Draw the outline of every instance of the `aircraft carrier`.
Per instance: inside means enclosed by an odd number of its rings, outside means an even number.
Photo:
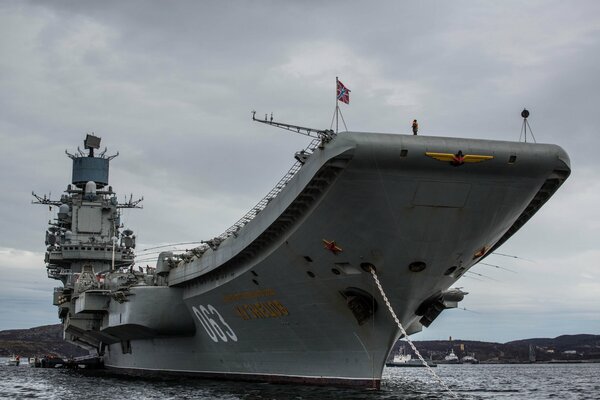
[[[455,307],[466,293],[450,287],[472,267],[504,243],[539,210],[571,173],[568,155],[557,145],[381,133],[306,131],[316,137],[308,148],[295,154],[296,164],[260,203],[224,233],[187,252],[161,252],[155,266],[141,268],[135,264],[136,235],[120,223],[121,209],[140,207],[140,200],[119,201],[108,180],[110,162],[114,157],[100,151],[100,138],[88,134],[84,149],[68,155],[72,160],[72,182],[58,201],[34,194],[36,203],[54,206],[58,211],[47,230],[45,262],[49,277],[63,282],[54,292],[54,303],[64,327],[65,339],[84,347],[103,358],[105,367],[126,373],[191,375],[214,378],[372,387],[379,387],[386,357],[401,334],[376,288],[371,272],[375,270],[401,323],[410,335],[430,325],[444,309]]]

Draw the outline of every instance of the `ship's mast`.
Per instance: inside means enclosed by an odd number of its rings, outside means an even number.
[[[72,180],[59,200],[52,200],[49,195],[40,196],[32,192],[34,199],[32,203],[58,207],[58,212],[55,218],[49,222],[49,227],[46,232],[46,243],[47,249],[45,259],[48,277],[63,281],[65,291],[73,289],[82,271],[87,268],[94,274],[132,265],[134,261],[135,235],[129,229],[122,231],[120,208],[141,208],[140,204],[143,198],[134,201],[131,195],[125,202],[120,203],[108,182],[110,161],[119,155],[106,156],[107,149],[97,152],[100,148],[101,138],[89,133],[84,140],[84,148],[87,153],[78,148],[75,154],[64,151],[72,161]],[[119,238],[121,243],[117,245]]]

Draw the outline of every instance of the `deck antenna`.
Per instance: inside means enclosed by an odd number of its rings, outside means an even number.
[[[322,142],[327,143],[332,140],[335,135],[332,130],[322,130],[300,126],[279,122],[273,120],[273,114],[272,112],[269,119],[266,113],[264,120],[256,118],[256,111],[252,111],[252,120],[258,122],[262,123],[297,133],[317,139],[320,139]]]
[[[537,143],[527,119],[529,117],[530,113],[525,107],[521,113],[521,117],[523,118],[523,122],[521,130],[521,132],[519,140],[519,142],[524,135],[524,141],[526,144],[527,140],[527,128],[528,128],[534,143]]]

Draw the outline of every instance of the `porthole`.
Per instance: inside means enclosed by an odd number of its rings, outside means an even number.
[[[425,263],[421,261],[415,261],[409,265],[409,270],[413,272],[419,272],[423,271],[426,267],[426,263]]]
[[[316,277],[315,276],[315,274],[311,271],[307,271],[307,275],[312,278]]]
[[[337,269],[336,268],[332,268],[331,270],[333,274],[338,275],[340,275],[341,272]]]

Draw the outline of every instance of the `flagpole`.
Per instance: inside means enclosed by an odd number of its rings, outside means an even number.
[[[339,108],[338,97],[337,93],[339,85],[339,80],[337,76],[336,77],[336,92],[335,90],[336,96],[336,106],[335,110],[336,128],[336,135],[338,132],[338,118]]]

